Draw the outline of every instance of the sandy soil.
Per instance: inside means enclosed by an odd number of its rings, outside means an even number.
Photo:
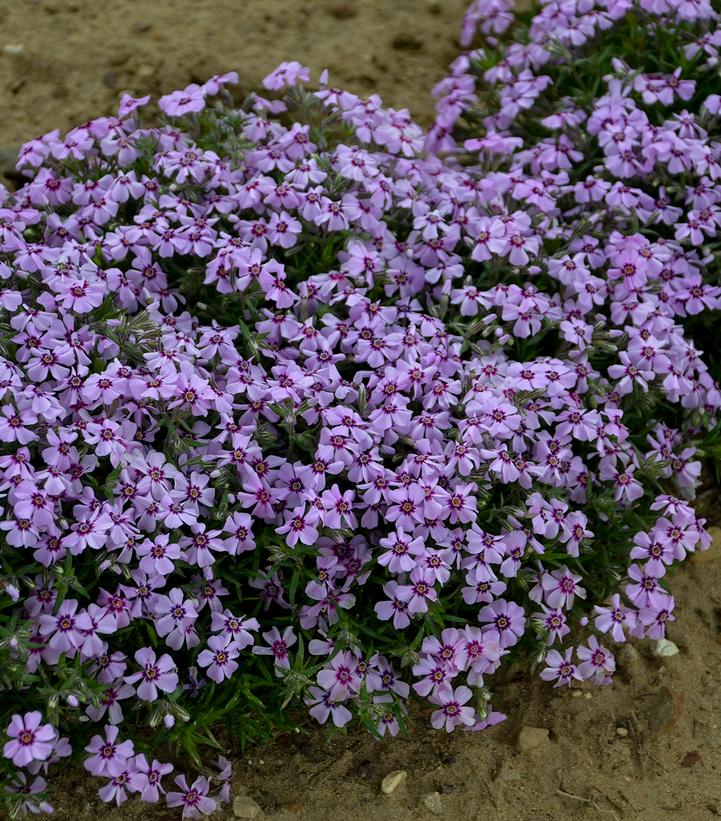
[[[234,69],[240,73],[241,91],[256,89],[263,77],[284,59],[298,59],[318,73],[328,67],[333,83],[363,94],[378,93],[390,106],[410,106],[417,119],[427,124],[432,114],[429,89],[443,74],[444,68],[457,52],[456,42],[459,20],[467,0],[171,0],[0,0],[0,102],[4,115],[0,121],[0,146],[15,144],[56,127],[65,129],[114,110],[120,91],[158,94],[206,79],[212,74]]]
[[[438,818],[448,821],[604,821],[699,821],[721,817],[721,683],[718,675],[721,663],[721,538],[709,552],[679,573],[672,584],[681,615],[668,631],[681,653],[666,659],[655,658],[647,641],[623,650],[617,656],[620,672],[613,687],[557,691],[520,673],[498,688],[495,706],[507,712],[510,720],[481,734],[455,733],[449,736],[431,730],[421,718],[407,737],[378,742],[362,732],[285,736],[272,745],[251,751],[235,762],[235,794],[247,794],[262,806],[265,818],[280,821],[411,821]],[[57,803],[57,821],[150,821],[174,819],[173,814],[130,801],[120,809],[108,809],[95,797],[93,783],[73,770],[66,775]],[[531,752],[518,752],[517,741],[521,727],[548,728],[550,739]],[[380,793],[382,777],[399,768],[408,772],[406,782],[389,797]],[[433,792],[439,793],[438,814],[429,811],[423,801]],[[213,817],[232,819],[230,808]]]
[[[665,660],[653,656],[646,642],[619,654],[620,675],[613,687],[563,693],[511,671],[494,704],[509,714],[509,721],[481,735],[434,733],[421,719],[407,738],[378,743],[362,732],[286,737],[235,762],[236,795],[246,793],[260,804],[268,820],[299,821],[446,819],[450,821],[557,821],[561,819],[637,819],[641,821],[704,821],[721,815],[721,538],[709,552],[673,580],[680,618],[668,631],[681,653]],[[121,91],[159,94],[229,69],[239,70],[243,92],[251,89],[283,59],[300,59],[316,72],[329,67],[333,82],[363,94],[377,92],[392,106],[408,106],[419,121],[427,124],[433,111],[429,91],[457,51],[455,40],[465,0],[169,0],[89,0],[0,0],[0,151],[53,128],[65,129],[113,109]],[[56,801],[58,821],[171,821],[177,814],[131,801],[119,810],[106,807],[94,795],[98,785],[71,766],[62,777]],[[523,726],[548,729],[550,739],[532,752],[519,753],[516,739]],[[408,771],[407,781],[390,798],[380,794],[380,780],[396,768]],[[433,792],[439,793],[432,812],[423,801]],[[232,818],[228,807],[213,817]]]

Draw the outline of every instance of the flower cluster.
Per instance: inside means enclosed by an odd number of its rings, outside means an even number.
[[[711,93],[721,39],[717,14],[709,3],[546,2],[533,14],[514,16],[511,2],[478,0],[472,3],[464,21],[462,41],[468,47],[479,32],[483,47],[461,54],[437,89],[437,119],[429,135],[429,146],[459,160],[489,193],[488,206],[466,233],[472,258],[487,263],[501,255],[523,270],[484,292],[472,276],[449,296],[468,315],[491,308],[500,312],[501,319],[516,319],[513,335],[537,337],[551,317],[574,362],[586,369],[603,337],[612,341],[617,353],[603,364],[609,387],[591,413],[615,407],[618,437],[610,450],[601,444],[597,478],[614,483],[617,502],[643,504],[644,492],[637,473],[653,462],[661,480],[673,479],[681,498],[692,499],[702,468],[686,436],[713,422],[720,394],[697,345],[707,347],[715,366],[715,343],[701,314],[720,307],[721,283],[715,236],[721,224],[721,144],[718,140],[719,96]],[[665,622],[673,619],[673,601],[662,581],[670,564],[682,560],[699,535],[685,539],[686,527],[697,528],[689,506],[658,497],[650,507],[662,515],[629,542],[626,581],[606,606],[595,604],[594,628],[620,642],[627,636],[662,638]],[[589,653],[579,648],[580,666],[573,665],[570,651],[550,651],[542,677],[564,684],[589,672]],[[597,441],[599,427],[585,428],[586,413],[564,414],[563,430],[584,441]],[[582,579],[564,575],[559,586],[542,571],[537,599],[554,608],[548,590],[560,601],[564,578],[570,591]],[[686,412],[661,420],[660,405],[677,404]],[[512,308],[524,286],[530,298],[521,314]],[[511,240],[507,226],[519,215],[525,220]],[[546,612],[536,617],[548,631],[555,616]],[[549,631],[550,645],[568,632],[564,618],[562,632]],[[612,669],[603,661],[595,678],[605,680]],[[638,411],[651,416],[641,424]]]
[[[104,780],[100,798],[120,804],[131,794],[181,808],[188,819],[209,813],[230,795],[228,760],[194,779],[168,775],[200,760],[200,746],[252,741],[299,720],[304,705],[317,721],[341,727],[356,717],[378,736],[400,732],[413,693],[436,728],[480,730],[504,718],[490,706],[494,673],[508,661],[542,662],[541,677],[558,685],[610,682],[615,664],[608,644],[632,637],[662,638],[674,607],[664,582],[669,567],[707,545],[708,536],[690,504],[702,472],[698,450],[714,427],[721,394],[697,342],[721,295],[709,238],[715,234],[721,151],[693,80],[660,64],[640,73],[614,62],[601,95],[572,89],[567,51],[624,20],[627,6],[546,4],[516,43],[501,44],[514,17],[504,0],[473,2],[463,36],[480,27],[496,52],[464,54],[439,89],[439,121],[426,136],[407,115],[327,85],[309,93],[307,68],[285,63],[264,82],[282,100],[253,96],[237,109],[224,87],[238,78],[228,74],[160,98],[166,125],[143,124],[145,99],[123,98],[118,115],[26,143],[18,160],[29,182],[0,202],[0,442],[3,548],[0,682],[36,709],[21,716],[8,698],[7,789],[28,810],[45,809],[43,772],[64,753],[85,751],[85,769]],[[658,4],[643,14],[682,17],[678,38],[693,30],[695,78],[715,53],[712,13],[700,3],[672,11]],[[479,113],[479,76],[488,87],[489,108]],[[154,729],[121,741],[137,723]]]

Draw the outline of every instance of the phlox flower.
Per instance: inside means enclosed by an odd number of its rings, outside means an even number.
[[[410,573],[410,584],[398,586],[395,591],[395,596],[401,600],[407,602],[407,612],[411,615],[428,612],[428,603],[437,601],[437,592],[434,587],[434,580],[427,571],[420,567],[416,567]]]
[[[153,610],[155,618],[155,628],[159,636],[164,637],[169,647],[176,650],[180,649],[185,642],[189,648],[196,645],[200,640],[188,633],[188,629],[194,625],[198,616],[195,604],[190,600],[186,600],[183,591],[178,588],[172,588],[167,595],[161,595],[156,598]]]
[[[235,643],[220,636],[211,636],[208,640],[208,648],[200,652],[197,659],[199,666],[207,668],[207,677],[219,684],[226,678],[230,678],[238,668],[238,664],[235,660],[239,654],[239,648]]]
[[[350,652],[344,651],[333,657],[328,668],[320,670],[317,676],[318,684],[329,693],[330,698],[335,702],[344,700],[357,692],[361,682],[356,670],[357,660]]]
[[[161,96],[158,102],[159,107],[167,116],[172,117],[182,116],[187,113],[193,113],[201,111],[205,108],[205,96],[206,92],[202,87],[194,83],[182,90],[173,92],[172,94]]]
[[[577,654],[581,662],[578,666],[577,671],[584,679],[589,680],[597,684],[607,684],[611,682],[611,678],[615,670],[615,661],[612,654],[599,644],[595,636],[591,636],[588,641],[588,646],[581,646],[577,648]]]
[[[472,696],[472,692],[468,687],[462,686],[458,687],[454,690],[449,685],[445,685],[429,698],[431,702],[440,705],[440,709],[434,711],[431,717],[431,724],[436,729],[444,728],[449,733],[458,726],[472,726],[476,719],[475,708],[466,705]]]
[[[22,797],[22,807],[25,812],[36,814],[40,813],[45,814],[50,814],[54,812],[54,808],[49,802],[42,800],[38,801],[34,796],[44,793],[47,788],[47,783],[45,779],[40,776],[35,777],[31,783],[28,783],[28,778],[25,772],[18,770],[14,775],[12,780],[6,787],[8,792]]]
[[[134,654],[135,662],[142,667],[140,671],[124,677],[124,681],[130,684],[140,683],[137,687],[137,694],[140,699],[146,701],[153,701],[157,699],[159,690],[166,693],[174,692],[178,684],[178,677],[175,664],[170,656],[165,654],[158,659],[155,652],[150,648],[143,648]]]
[[[523,634],[525,627],[525,614],[523,608],[512,602],[508,602],[501,599],[485,606],[480,610],[478,618],[481,623],[488,625],[489,636],[495,638],[503,648],[513,646]]]
[[[104,802],[109,803],[114,801],[118,807],[127,800],[128,792],[140,792],[141,779],[135,770],[135,764],[133,759],[128,759],[125,763],[124,769],[117,773],[113,774],[109,782],[98,790],[98,795]]]
[[[310,82],[310,70],[296,61],[288,61],[282,63],[272,72],[263,79],[263,86],[269,90],[281,90],[283,87],[295,85],[301,82]]]
[[[545,681],[555,681],[554,687],[569,686],[575,681],[582,681],[584,677],[577,667],[572,661],[573,648],[567,648],[563,654],[555,650],[550,650],[547,655],[545,661],[547,666],[541,671],[540,676]]]
[[[174,780],[175,784],[179,787],[179,791],[167,792],[166,800],[168,807],[182,807],[182,818],[197,819],[204,815],[211,815],[217,807],[217,801],[207,795],[210,788],[210,783],[206,777],[199,777],[188,787],[185,775],[178,775]]]
[[[652,639],[659,639],[664,637],[667,623],[675,620],[673,613],[675,605],[675,600],[671,595],[664,593],[658,593],[646,606],[641,608],[638,615],[638,619],[645,628],[645,636]]]
[[[252,652],[257,655],[272,655],[276,668],[286,669],[290,669],[290,660],[288,654],[288,648],[292,646],[296,643],[297,639],[292,627],[286,627],[282,634],[276,627],[262,634],[262,636],[267,646],[258,645],[254,646]],[[276,670],[276,675],[281,675],[280,671]]]
[[[308,696],[304,698],[305,704],[310,707],[309,712],[320,724],[324,724],[330,716],[334,725],[340,728],[346,725],[352,718],[352,713],[343,703],[339,702],[333,701],[329,692],[320,687],[310,686],[308,690]]]
[[[86,632],[93,630],[93,623],[87,612],[77,612],[79,601],[66,598],[55,615],[45,614],[40,616],[39,625],[39,632],[44,637],[49,637],[48,644],[51,648],[69,654],[71,657],[84,641]]]
[[[395,629],[402,629],[408,626],[411,620],[408,601],[398,595],[401,586],[395,580],[384,584],[383,589],[384,594],[390,598],[387,600],[381,600],[374,605],[374,609],[378,619],[382,621],[393,620],[393,625]]]
[[[155,759],[149,764],[144,754],[139,754],[134,757],[135,782],[142,801],[156,803],[159,799],[160,795],[165,793],[161,783],[163,777],[174,770],[172,764],[159,762]]]
[[[13,764],[19,767],[28,765],[34,761],[44,761],[49,758],[53,750],[54,743],[57,738],[57,731],[49,724],[42,724],[42,714],[37,711],[32,711],[21,715],[14,713],[6,730],[10,740],[4,744],[3,753],[4,757],[12,760]]]
[[[93,776],[118,776],[126,770],[128,760],[134,753],[134,744],[129,740],[118,743],[119,727],[110,724],[105,727],[105,736],[94,735],[85,751],[91,754],[84,762],[84,766]]]
[[[608,606],[595,605],[594,610],[597,615],[594,620],[594,626],[601,633],[609,632],[615,642],[623,642],[626,638],[626,632],[633,632],[637,621],[637,612],[621,603],[620,595],[616,593],[610,597]]]
[[[376,559],[380,565],[388,567],[389,571],[393,573],[409,572],[414,569],[425,553],[425,545],[422,537],[412,538],[405,532],[403,528],[399,527],[396,533],[380,540],[379,545],[385,549]]]
[[[566,567],[562,567],[543,575],[541,583],[548,605],[553,608],[560,608],[571,609],[576,596],[585,599],[586,591],[578,584],[583,578],[572,573]]]

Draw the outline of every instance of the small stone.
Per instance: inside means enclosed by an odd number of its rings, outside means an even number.
[[[617,653],[617,661],[619,669],[628,679],[638,678],[642,671],[642,657],[636,648],[629,644],[625,644]]]
[[[113,71],[109,71],[104,74],[102,78],[104,84],[107,88],[112,89],[116,88],[117,86],[118,77],[117,73]]]
[[[394,36],[391,42],[391,47],[398,50],[411,51],[421,50],[423,47],[423,42],[411,34],[403,32]]]
[[[683,709],[683,698],[681,694],[676,693],[666,686],[661,686],[653,695],[647,703],[644,715],[649,731],[653,737],[671,730],[676,726]]]
[[[527,753],[540,747],[548,742],[549,738],[549,732],[546,728],[528,727],[523,727],[520,732],[517,739],[516,746],[517,751],[521,753]]]
[[[4,173],[9,170],[14,170],[18,157],[20,146],[16,146],[0,146],[0,172]]]
[[[381,785],[381,792],[385,795],[390,795],[407,780],[407,772],[403,770],[397,770],[391,772],[383,778]]]
[[[588,691],[583,694],[585,699],[588,700],[592,699],[592,693]]]
[[[436,815],[441,815],[443,812],[443,805],[440,793],[436,791],[424,796],[422,800],[423,806],[432,813]]]
[[[690,768],[694,766],[698,763],[702,763],[703,761],[701,754],[696,750],[692,750],[694,751],[690,751],[686,754],[681,762],[681,767]]]
[[[2,53],[9,56],[14,57],[19,56],[23,54],[25,49],[23,44],[7,44],[2,47]]]
[[[350,0],[337,0],[329,5],[328,10],[329,14],[335,18],[341,20],[354,18],[358,14],[358,10],[356,4]]]
[[[232,807],[234,817],[244,819],[256,819],[261,815],[262,811],[260,805],[251,798],[247,796],[235,796]]]
[[[147,65],[140,65],[136,70],[136,76],[141,80],[149,80],[155,76],[156,72],[155,68],[151,66]]]
[[[690,560],[694,565],[704,564],[718,560],[721,556],[721,528],[717,526],[712,526],[706,529],[711,538],[711,544],[707,550],[696,550],[692,555]]]
[[[455,785],[447,783],[442,783],[439,788],[439,792],[443,795],[452,793],[455,789]]]
[[[359,777],[365,779],[369,779],[373,776],[374,770],[373,765],[371,761],[366,759],[361,762],[356,769],[356,771]]]
[[[521,780],[521,774],[519,770],[505,764],[499,771],[495,780],[506,782],[513,782]]]
[[[576,699],[581,698],[582,694],[582,692],[581,691],[576,689],[571,692],[571,697]]]
[[[151,22],[144,20],[140,20],[133,23],[131,27],[131,32],[135,34],[140,34],[148,32],[152,26]]]
[[[680,652],[678,646],[672,642],[664,638],[662,638],[655,641],[653,650],[653,654],[658,657],[669,657],[677,655]]]
[[[312,761],[319,761],[321,756],[317,745],[311,744],[307,742],[304,742],[298,745],[298,751],[303,757]]]
[[[616,735],[622,738],[624,738],[628,736],[630,731],[626,728],[620,726],[616,728]]]

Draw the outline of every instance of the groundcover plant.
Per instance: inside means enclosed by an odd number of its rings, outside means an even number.
[[[211,812],[231,795],[228,750],[298,726],[306,715],[339,728],[356,719],[378,736],[402,731],[411,699],[436,728],[480,730],[503,719],[489,702],[508,662],[523,662],[557,686],[612,681],[614,644],[630,637],[660,639],[675,607],[665,581],[669,568],[709,542],[691,504],[705,454],[718,449],[716,364],[701,353],[721,292],[714,241],[719,212],[715,13],[704,3],[550,3],[515,20],[507,3],[473,3],[463,28],[467,46],[479,26],[486,45],[460,57],[439,89],[439,118],[427,138],[406,113],[326,85],[311,93],[307,68],[286,62],[264,81],[270,99],[254,95],[238,108],[226,92],[232,73],[160,98],[161,126],[140,99],[124,97],[118,114],[25,144],[18,161],[29,182],[0,205],[1,489],[4,509],[0,617],[4,798],[12,814],[50,811],[48,779],[58,761],[74,752],[100,781],[103,801],[164,801],[190,819]]]

